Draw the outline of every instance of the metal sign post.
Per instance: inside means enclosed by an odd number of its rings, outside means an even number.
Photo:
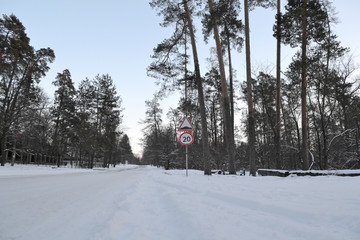
[[[188,145],[186,145],[186,176],[188,176]]]

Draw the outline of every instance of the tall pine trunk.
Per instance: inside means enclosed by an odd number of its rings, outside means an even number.
[[[6,150],[6,146],[7,140],[6,133],[4,130],[3,133],[0,139],[0,145],[1,161],[1,166],[5,166],[7,153],[5,150]]]
[[[208,138],[207,125],[207,120],[206,115],[204,98],[202,82],[197,52],[196,43],[190,12],[187,4],[187,0],[183,0],[184,9],[186,14],[187,21],[190,35],[195,69],[195,79],[197,87],[200,109],[201,120],[202,142],[203,151],[204,173],[206,175],[211,175],[210,156],[210,151]]]
[[[230,95],[230,103],[231,121],[231,125],[233,134],[233,138],[234,136],[234,115],[234,96],[233,77],[232,60],[231,53],[230,38],[231,37],[227,36],[227,46],[229,66],[229,81],[230,87],[229,85]]]
[[[323,160],[321,164],[324,170],[328,170],[328,140],[327,125],[330,115],[327,119],[327,121],[325,121],[325,96],[324,93],[322,99],[322,104],[321,105],[323,110],[320,111],[321,115],[321,127],[323,139],[323,150],[322,148],[323,156]],[[326,65],[325,80],[327,81],[329,80],[330,66],[331,50],[331,46],[329,45],[327,46],[326,61]],[[328,15],[327,20],[328,30],[327,34],[327,38],[331,40],[331,29],[329,17]],[[320,105],[319,108],[320,110]],[[321,157],[320,160],[321,162]]]
[[[252,89],[251,66],[250,44],[249,21],[249,11],[248,0],[244,0],[244,4],[245,26],[245,36],[246,58],[246,66],[247,86],[247,90],[248,112],[248,149],[250,168],[250,175],[256,176],[255,152],[255,120],[253,102]]]
[[[301,152],[303,164],[303,168],[304,170],[308,170],[309,166],[309,162],[308,153],[309,150],[308,145],[308,136],[307,101],[307,57],[306,53],[307,43],[307,21],[306,14],[307,0],[303,0],[302,26],[302,72],[301,76],[302,76],[301,98],[302,120],[302,147]]]
[[[281,148],[280,144],[281,132],[280,133],[281,127],[281,117],[280,113],[281,99],[281,90],[280,92],[281,86],[281,33],[280,29],[281,25],[281,0],[277,0],[277,17],[278,15],[277,24],[277,47],[276,68],[276,101],[276,127],[275,140],[276,162],[276,168],[281,170],[282,164]]]
[[[212,18],[213,25],[214,31],[214,37],[216,44],[217,53],[220,71],[221,86],[222,90],[222,94],[224,114],[225,136],[228,153],[229,163],[229,174],[236,174],[235,165],[235,157],[234,140],[231,121],[230,104],[230,98],[228,92],[228,86],[227,86],[225,70],[223,59],[222,50],[217,23],[215,18]],[[213,11],[213,0],[208,0],[209,7],[211,14]]]

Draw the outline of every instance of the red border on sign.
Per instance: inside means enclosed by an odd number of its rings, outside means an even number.
[[[184,132],[180,135],[179,140],[182,145],[190,145],[194,142],[194,138],[192,134],[189,132]],[[184,143],[181,141],[181,137],[185,134],[189,134],[191,136],[192,140],[190,143]]]
[[[185,117],[178,129],[178,131],[194,131],[194,127],[193,126],[187,117]],[[191,127],[191,129],[181,129],[182,125],[184,124],[185,120],[187,120]]]

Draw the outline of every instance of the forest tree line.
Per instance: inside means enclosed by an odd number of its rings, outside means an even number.
[[[359,77],[353,74],[356,68],[349,49],[341,45],[333,29],[337,21],[334,7],[329,0],[290,0],[286,2],[285,11],[281,13],[280,0],[223,0],[181,0],[151,0],[150,5],[163,20],[161,26],[173,29],[173,34],[165,39],[154,48],[152,57],[153,61],[148,68],[148,76],[155,78],[160,87],[152,100],[146,101],[147,110],[144,122],[144,152],[142,160],[146,163],[165,166],[167,168],[185,168],[185,149],[179,143],[177,129],[183,118],[187,116],[195,127],[195,141],[189,149],[190,168],[204,169],[204,174],[211,174],[211,168],[226,168],[231,175],[241,168],[249,169],[251,174],[255,176],[257,168],[300,169],[349,169],[360,168],[360,116]],[[276,72],[254,72],[251,66],[250,41],[250,23],[249,12],[257,7],[275,9],[273,33],[276,40]],[[206,73],[200,73],[197,44],[203,38],[205,42],[215,41],[215,57]],[[236,88],[232,64],[233,50],[246,52],[246,79],[238,79],[241,83],[241,88]],[[185,97],[180,100],[177,107],[167,111],[168,124],[163,124],[161,118],[162,112],[159,101],[174,91],[185,91]],[[288,45],[297,50],[286,70],[281,68],[281,49],[282,45]],[[247,111],[239,112],[236,103],[240,97],[247,105]],[[201,19],[202,36],[196,31],[194,22]],[[246,135],[248,140],[243,140],[239,135]],[[244,23],[239,17],[244,14]]]
[[[211,174],[212,168],[226,168],[231,175],[240,169],[247,168],[254,176],[257,168],[302,169],[339,169],[360,167],[359,120],[360,105],[359,94],[359,78],[352,73],[356,70],[349,48],[342,46],[332,28],[336,22],[335,11],[328,0],[289,0],[282,14],[279,0],[220,0],[216,1],[210,0],[151,0],[150,5],[163,19],[161,26],[174,29],[173,34],[155,47],[152,57],[153,61],[147,69],[149,76],[155,78],[161,87],[151,100],[146,101],[147,111],[144,121],[143,156],[141,161],[133,156],[128,137],[119,130],[122,119],[121,97],[117,95],[113,81],[109,75],[98,75],[91,79],[84,79],[76,90],[69,69],[59,73],[53,83],[57,88],[52,104],[38,84],[56,57],[51,48],[33,49],[23,25],[13,14],[0,19],[0,146],[2,166],[7,161],[50,163],[59,165],[64,163],[64,159],[72,164],[75,159],[80,166],[91,167],[99,163],[104,166],[126,161],[134,163],[161,165],[167,168],[184,168],[184,148],[179,144],[177,126],[186,115],[195,127],[195,142],[189,147],[191,168],[204,169],[204,174]],[[257,7],[275,9],[273,35],[276,39],[276,74],[269,72],[256,72],[251,68],[249,12]],[[162,110],[158,102],[172,92],[185,89],[185,97],[180,100],[178,106],[168,111],[169,124],[162,124]],[[214,41],[216,47],[209,61],[211,66],[205,73],[201,72],[196,44],[202,39],[206,42]],[[246,52],[246,79],[236,79],[232,65],[233,50]],[[281,45],[289,45],[297,51],[287,69],[281,69]],[[240,112],[237,104],[240,98],[247,106],[247,111]],[[201,20],[200,32],[193,22]],[[236,86],[235,81],[241,81],[240,87]],[[244,14],[244,23],[239,17]],[[239,136],[248,136],[245,140]]]
[[[56,87],[53,103],[39,86],[39,82],[46,74],[55,58],[55,52],[50,48],[35,49],[30,44],[30,39],[26,34],[24,25],[15,15],[3,15],[0,21],[0,134],[1,166],[8,162],[30,163],[59,165],[68,164],[91,168],[98,166],[107,167],[111,164],[115,165],[121,162],[139,163],[132,152],[128,136],[120,131],[122,117],[121,97],[117,94],[113,79],[108,74],[98,75],[91,79],[82,80],[76,90],[70,71],[66,69],[58,73],[52,84]]]

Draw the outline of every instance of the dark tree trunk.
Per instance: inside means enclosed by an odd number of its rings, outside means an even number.
[[[306,12],[307,0],[303,0],[302,31],[302,72],[301,76],[302,76],[301,98],[302,120],[302,147],[301,152],[303,164],[303,168],[304,170],[308,170],[309,166],[309,161],[308,154],[309,150],[308,137],[308,130],[307,107],[307,57],[306,53],[307,43],[307,23]]]
[[[277,48],[276,79],[277,79],[276,86],[277,90],[276,91],[276,127],[275,140],[276,162],[276,168],[281,170],[282,166],[281,145],[280,146],[281,131],[280,133],[281,127],[281,118],[280,114],[281,96],[281,91],[280,93],[281,85],[281,33],[280,29],[281,25],[281,1],[279,0],[277,2],[277,14],[278,18],[277,25]]]
[[[230,40],[228,36],[227,40],[228,50],[229,68],[229,81],[230,87],[229,85],[230,93],[230,104],[231,120],[231,124],[233,135],[234,138],[234,92],[233,81],[233,77],[232,60],[231,55]]]
[[[207,126],[207,120],[206,115],[204,98],[202,82],[197,52],[196,43],[194,32],[191,19],[190,12],[188,8],[187,1],[183,0],[183,3],[186,14],[191,41],[193,55],[195,68],[195,79],[197,87],[200,107],[201,122],[202,140],[203,153],[204,171],[204,175],[211,175],[210,157],[210,153],[208,137]]]
[[[222,92],[224,115],[225,134],[226,144],[228,152],[229,162],[229,174],[236,174],[235,165],[235,157],[234,140],[231,121],[230,104],[230,100],[228,92],[228,86],[227,86],[225,70],[222,53],[222,49],[219,36],[218,26],[215,18],[213,18],[214,38],[216,43],[217,53],[220,71],[220,75]],[[208,0],[210,12],[213,12],[213,4],[212,0]]]
[[[1,166],[5,166],[6,158],[6,137],[4,136],[2,136],[0,140],[1,160]]]
[[[246,66],[247,86],[247,90],[248,112],[248,149],[249,155],[250,171],[250,175],[256,176],[255,152],[255,121],[252,92],[252,88],[251,67],[250,42],[249,23],[249,11],[248,0],[244,0],[245,27],[245,35],[246,57]]]

